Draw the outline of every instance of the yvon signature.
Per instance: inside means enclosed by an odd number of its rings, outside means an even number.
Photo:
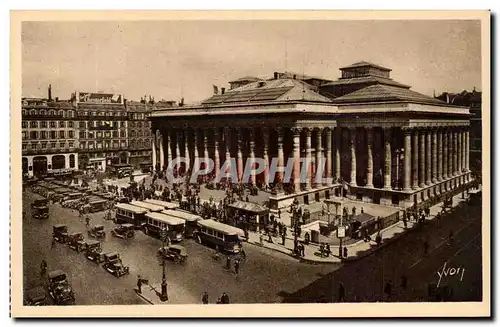
[[[445,261],[442,271],[438,271],[437,273],[439,277],[439,281],[437,285],[437,287],[439,287],[442,279],[444,277],[453,276],[457,276],[457,278],[460,274],[460,281],[462,281],[464,276],[465,268],[461,267],[457,268],[452,268],[448,267],[447,269],[446,264],[447,264]]]

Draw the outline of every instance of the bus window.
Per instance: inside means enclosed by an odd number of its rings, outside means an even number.
[[[223,239],[223,234],[220,232],[216,232],[216,237],[220,239]]]

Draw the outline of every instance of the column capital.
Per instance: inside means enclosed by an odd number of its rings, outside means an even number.
[[[323,132],[324,128],[320,127],[315,127],[314,126],[313,131],[321,134]]]
[[[300,134],[302,130],[302,128],[300,127],[293,127],[289,129],[291,130],[291,132],[295,135],[300,135]]]
[[[312,130],[311,128],[305,127],[301,129],[306,133],[304,134],[308,137],[310,137],[311,136]]]
[[[328,127],[327,127],[323,129],[325,130],[324,131],[326,135],[330,135],[331,137],[332,133],[332,128]]]
[[[409,127],[401,127],[401,129],[405,136],[406,135],[411,135],[413,133],[414,129],[415,128]]]

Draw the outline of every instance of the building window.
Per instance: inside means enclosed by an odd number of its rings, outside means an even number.
[[[136,132],[132,130],[130,133],[130,137],[135,137],[136,136]]]
[[[28,123],[26,121],[22,121],[22,128],[27,128],[28,127]]]
[[[82,121],[79,122],[79,127],[81,128],[85,128],[86,126],[86,122]]]
[[[74,138],[74,131],[70,130],[69,133],[69,137],[67,138]]]
[[[59,127],[61,128],[65,128],[65,122],[64,121],[60,121],[59,123]]]
[[[64,111],[63,110],[59,110],[58,115],[62,117],[64,116]]]
[[[74,142],[69,142],[69,148],[73,148],[74,146]]]
[[[42,141],[41,146],[42,149],[46,149],[47,147],[47,142],[43,142]]]
[[[121,147],[124,148],[126,147],[126,142],[124,141],[121,142]]]
[[[118,136],[118,132],[117,131],[113,131],[113,138],[117,138]]]
[[[115,148],[115,149],[119,147],[119,145],[118,141],[113,141],[113,148]]]
[[[79,134],[79,138],[81,139],[85,139],[85,132],[84,131],[80,131]]]
[[[23,151],[27,150],[27,144],[25,143],[22,144],[22,149]]]
[[[42,121],[41,124],[41,128],[47,128],[47,121]]]
[[[92,116],[97,116],[97,112],[93,111],[91,113]]]
[[[27,132],[26,131],[22,131],[22,138],[23,140],[27,138]]]
[[[105,133],[105,137],[108,138],[112,137],[111,136],[111,132],[110,131],[106,131]]]
[[[68,113],[68,118],[74,118],[74,112],[71,110],[69,110]]]
[[[45,131],[41,131],[40,135],[41,139],[47,139],[47,132]]]
[[[72,153],[69,157],[69,162],[70,168],[74,168],[75,166],[75,155],[73,154]]]
[[[97,138],[102,138],[102,132],[97,132],[96,135]]]
[[[30,127],[33,128],[38,128],[38,122],[36,121],[31,121],[30,123]]]
[[[94,138],[94,133],[92,132],[88,132],[88,137],[89,139]]]
[[[50,124],[50,128],[56,128],[56,122],[55,121],[51,121]]]
[[[54,116],[55,115],[55,111],[54,110],[50,110],[49,113],[50,116]]]
[[[64,140],[65,136],[65,131],[59,131],[59,138],[63,138]]]
[[[50,131],[50,139],[56,139],[57,138],[56,131]]]
[[[57,147],[57,143],[55,142],[51,142],[51,148],[55,149]]]
[[[69,121],[68,123],[68,127],[71,128],[75,127],[74,126],[74,125],[73,121]]]
[[[99,114],[99,116],[105,116],[105,112],[104,111],[100,111]]]
[[[64,148],[65,143],[62,141],[60,142],[59,143],[59,148]]]
[[[30,139],[36,140],[37,138],[38,140],[38,132],[36,131],[31,131],[30,134]]]
[[[43,109],[39,111],[41,112],[39,113],[41,116],[45,116],[46,114],[46,110]]]
[[[31,111],[30,109],[30,115],[36,115],[36,110],[32,109]]]
[[[113,124],[113,126],[115,129],[118,128],[118,122],[114,121]]]
[[[80,142],[80,149],[85,149],[86,147],[86,142]]]
[[[97,142],[97,149],[102,149],[102,143],[101,142]]]

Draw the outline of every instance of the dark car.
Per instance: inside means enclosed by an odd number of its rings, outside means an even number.
[[[25,302],[24,300],[25,305],[30,306],[42,306],[47,304],[46,301],[46,292],[44,288],[40,286],[39,286],[29,290],[25,293]]]
[[[85,243],[83,234],[80,232],[76,232],[68,235],[68,244],[70,248],[78,252],[85,250]]]
[[[67,242],[68,234],[68,229],[66,225],[62,224],[58,224],[53,226],[53,237],[57,242],[61,243],[65,243]]]
[[[118,224],[111,232],[114,236],[125,239],[133,238],[135,234],[135,226],[131,224],[125,223],[127,224]]]
[[[104,226],[102,225],[95,225],[88,231],[88,235],[91,237],[98,238],[104,238],[105,236]]]
[[[57,270],[49,273],[48,276],[48,288],[50,296],[53,298],[56,305],[68,305],[75,304],[75,298],[74,293],[69,282],[65,273],[61,270]]]
[[[121,259],[120,258],[119,254],[116,252],[112,252],[104,254],[104,261],[103,268],[105,269],[110,273],[117,277],[121,277],[121,276],[129,274],[129,268],[128,266],[124,266]]]
[[[102,246],[100,241],[94,240],[90,240],[86,242],[86,247],[85,254],[86,258],[96,263],[102,263],[104,260],[104,256],[102,253]]]
[[[49,217],[49,207],[47,206],[40,206],[38,207],[32,208],[32,214],[33,218],[38,219],[48,219]]]
[[[172,260],[176,263],[179,263],[184,264],[187,262],[187,258],[188,256],[185,247],[180,245],[174,244],[175,245],[167,246],[163,247],[158,250],[158,255],[163,258],[167,259]]]

